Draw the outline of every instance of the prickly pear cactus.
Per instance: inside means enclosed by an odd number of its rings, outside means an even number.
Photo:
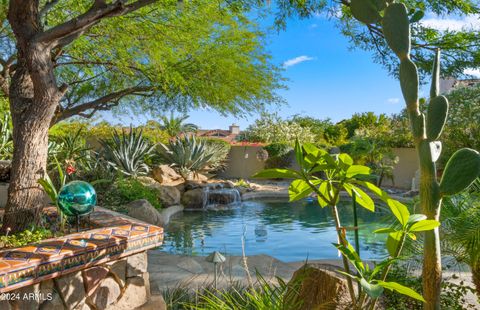
[[[439,93],[440,68],[440,50],[436,52],[432,73],[432,80],[430,92],[430,101],[426,115],[419,110],[419,100],[418,96],[419,78],[416,65],[411,59],[411,40],[410,21],[407,8],[403,3],[392,3],[392,1],[358,0],[351,0],[351,7],[352,15],[361,22],[381,24],[386,42],[400,60],[399,76],[402,93],[406,103],[416,147],[420,163],[421,176],[420,181],[420,203],[422,212],[432,219],[439,220],[442,197],[460,192],[470,185],[480,174],[480,154],[476,151],[469,149],[463,149],[456,152],[450,159],[447,164],[440,183],[437,180],[437,169],[435,163],[440,155],[442,147],[440,138],[448,116],[448,99]],[[426,300],[425,309],[440,309],[441,262],[440,244],[438,228],[425,233],[423,276],[424,297]]]

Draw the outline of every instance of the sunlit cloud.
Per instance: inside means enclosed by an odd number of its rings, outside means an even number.
[[[314,60],[314,58],[309,56],[303,55],[290,59],[286,60],[283,64],[283,67],[286,68],[293,66],[294,66],[303,62]]]
[[[460,19],[452,18],[442,18],[438,16],[433,15],[421,21],[421,24],[427,27],[442,31],[448,30],[453,31],[458,31],[466,29],[471,30],[480,30],[480,14],[473,14]]]

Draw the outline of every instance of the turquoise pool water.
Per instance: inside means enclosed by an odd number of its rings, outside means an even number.
[[[165,229],[165,239],[161,251],[177,254],[206,256],[213,251],[219,251],[231,255],[242,255],[242,238],[244,237],[246,255],[266,254],[287,262],[309,259],[338,259],[338,252],[331,244],[337,241],[333,220],[328,208],[321,209],[316,202],[304,200],[292,203],[276,201],[245,201],[239,207],[223,211],[185,212],[174,217]],[[370,212],[359,207],[360,245],[362,258],[369,259],[379,258],[385,255],[384,247],[385,235],[371,233],[374,229],[385,226],[385,214],[378,207],[376,212]],[[353,208],[349,203],[339,206],[341,219],[344,226],[353,226]],[[353,232],[348,232],[348,240],[354,245]]]

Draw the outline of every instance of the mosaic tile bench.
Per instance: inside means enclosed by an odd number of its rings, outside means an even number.
[[[161,245],[163,240],[163,229],[97,206],[89,217],[90,225],[97,228],[43,241],[19,248],[0,251],[0,309],[117,309],[134,309],[147,301],[150,293],[147,268],[147,250]]]

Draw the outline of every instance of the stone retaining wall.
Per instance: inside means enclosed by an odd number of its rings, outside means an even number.
[[[92,214],[90,222],[98,228],[43,241],[25,247],[0,251],[0,309],[13,310],[33,309],[37,310],[60,309],[84,310],[123,309],[132,310],[146,303],[150,296],[149,274],[147,272],[147,250],[162,244],[163,230],[159,227],[152,225],[97,207]]]

